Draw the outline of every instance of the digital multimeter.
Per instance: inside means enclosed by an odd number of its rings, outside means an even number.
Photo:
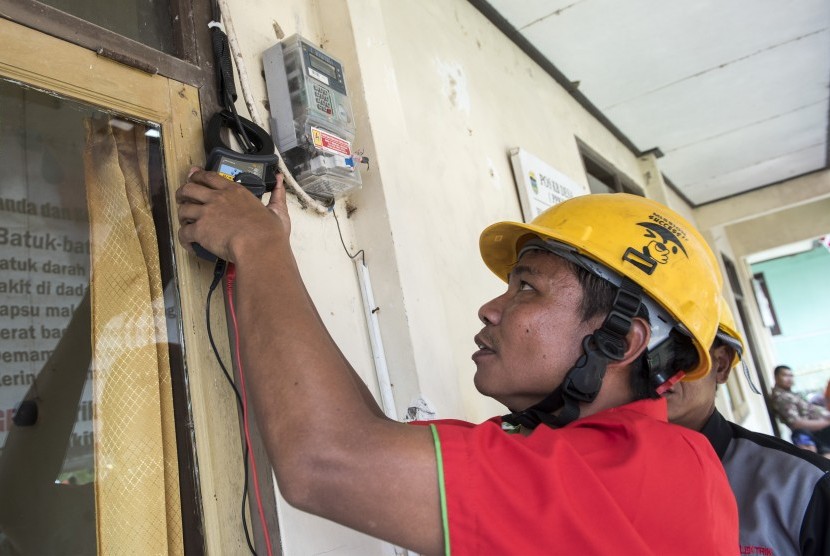
[[[238,116],[234,116],[224,110],[214,115],[209,124],[206,136],[206,147],[209,152],[205,169],[218,173],[225,178],[243,186],[259,199],[268,191],[272,191],[276,183],[278,157],[274,152],[273,142],[267,132],[252,122]],[[234,151],[223,144],[220,136],[221,128],[231,125],[237,128],[241,125],[253,147],[258,151],[253,153],[242,153]],[[196,256],[212,262],[218,258],[197,243],[192,243]]]
[[[210,171],[215,171],[227,179],[237,182],[249,189],[255,196],[260,197],[268,190],[273,190],[273,185],[269,189],[264,180],[269,168],[277,165],[277,155],[250,155],[236,152],[223,147],[214,147],[209,155],[206,166]],[[258,179],[241,175],[249,174]]]

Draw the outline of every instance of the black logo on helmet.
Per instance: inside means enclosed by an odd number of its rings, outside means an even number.
[[[645,229],[644,236],[646,244],[637,249],[630,246],[622,256],[623,261],[629,262],[650,276],[659,264],[666,264],[671,257],[680,253],[688,257],[685,249],[681,241],[681,237],[685,239],[685,233],[674,225],[658,215],[654,214],[649,218],[658,222],[641,222],[637,224]]]

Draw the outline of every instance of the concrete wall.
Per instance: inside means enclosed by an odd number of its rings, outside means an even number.
[[[478,421],[503,410],[472,391],[472,336],[480,329],[475,313],[482,302],[499,293],[503,285],[488,273],[478,256],[478,233],[488,224],[501,219],[520,219],[521,215],[507,152],[520,145],[582,184],[587,182],[575,142],[577,136],[642,185],[636,158],[585,112],[555,83],[466,2],[397,3],[364,1],[348,3],[370,127],[360,138],[372,137],[380,183],[367,185],[350,199],[359,208],[353,217],[358,241],[368,254],[388,248],[388,237],[378,237],[380,228],[388,225],[401,291],[378,291],[381,306],[403,298],[406,328],[420,389],[396,396],[404,404],[421,393],[433,402],[440,416],[460,416]],[[372,272],[380,275],[375,284],[389,284],[388,271],[373,257]],[[409,361],[397,361],[399,355],[390,353],[393,373],[413,367]],[[385,223],[372,213],[382,206]],[[385,333],[389,322],[388,312],[383,323]]]
[[[305,282],[330,333],[348,359],[373,392],[377,391],[359,287],[353,265],[341,245],[335,220],[332,215],[320,216],[310,209],[303,210],[294,196],[288,196],[292,219],[292,241]],[[230,16],[237,31],[240,48],[250,77],[249,84],[260,116],[267,120],[265,105],[267,98],[264,80],[261,76],[261,53],[283,37],[298,33],[319,45],[324,39],[316,2],[298,0],[283,2],[243,1],[230,2]],[[294,509],[279,498],[278,509],[283,553],[292,555],[326,553],[358,556],[383,553],[384,545],[375,539]],[[345,244],[355,251],[354,231],[340,203],[336,208],[341,221]],[[241,100],[236,104],[244,115],[247,111]],[[311,427],[314,413],[310,407]]]
[[[241,33],[238,39],[249,69],[253,94],[260,108],[267,95],[259,74],[261,52],[277,41],[274,22],[285,36],[298,32],[344,62],[357,124],[355,147],[371,158],[370,169],[362,172],[363,188],[335,204],[346,243],[352,252],[363,248],[375,288],[379,316],[399,417],[414,399],[424,396],[440,416],[479,421],[504,412],[504,407],[479,395],[472,386],[474,335],[479,329],[477,307],[503,290],[504,285],[487,271],[478,254],[478,233],[497,220],[522,218],[508,156],[509,149],[521,146],[580,183],[587,183],[576,141],[577,137],[643,188],[647,185],[639,160],[465,0],[427,0],[406,3],[375,0],[292,1],[273,3],[232,1],[230,14]],[[293,242],[308,287],[330,332],[363,378],[375,389],[373,369],[354,271],[340,244],[332,216],[318,216],[292,202]],[[286,553],[375,554],[392,548],[279,504],[282,533]]]

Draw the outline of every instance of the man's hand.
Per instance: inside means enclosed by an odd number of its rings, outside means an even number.
[[[793,419],[786,423],[789,428],[805,430],[811,432],[819,431],[829,426],[830,426],[830,417],[824,416],[819,416],[821,417],[811,419],[805,417]]]
[[[266,207],[244,187],[215,173],[192,167],[188,177],[189,181],[177,189],[178,218],[180,223],[179,240],[186,249],[193,252],[192,243],[196,242],[220,258],[233,262],[238,262],[239,257],[250,251],[265,248],[277,241],[284,241],[287,247],[290,230],[290,220],[286,204],[286,195],[282,175],[277,175],[277,183]]]

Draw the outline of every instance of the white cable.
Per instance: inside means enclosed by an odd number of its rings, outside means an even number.
[[[226,0],[218,0],[222,20],[228,37],[230,50],[234,60],[243,98],[253,122],[264,129],[265,124],[259,114],[249,87],[248,75],[241,50],[239,46],[234,26]],[[324,215],[328,213],[329,209],[308,195],[299,185],[288,169],[280,153],[275,149],[278,159],[278,166],[285,179],[286,186],[290,187],[297,196],[303,208],[311,207],[319,214]]]

